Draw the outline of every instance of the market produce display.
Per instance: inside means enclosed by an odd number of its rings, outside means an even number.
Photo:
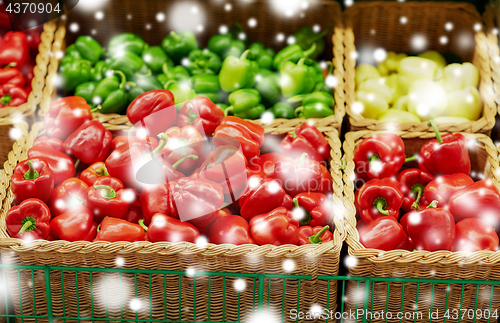
[[[435,51],[427,51],[417,56],[410,57],[403,53],[397,53],[389,51],[385,60],[378,63],[377,67],[367,64],[359,64],[356,68],[356,106],[354,110],[366,118],[376,119],[382,122],[392,122],[399,123],[428,121],[433,118],[436,123],[451,123],[456,124],[478,120],[482,114],[482,101],[478,90],[479,78],[479,72],[473,64],[466,62],[461,64],[455,63],[447,65],[445,58],[439,53]]]
[[[11,181],[11,187],[16,203],[8,212],[6,221],[9,234],[13,237],[29,240],[38,239],[76,241],[105,241],[196,242],[200,236],[206,237],[210,243],[294,245],[319,244],[334,240],[329,230],[333,222],[332,179],[326,163],[330,157],[330,147],[324,135],[312,124],[304,123],[282,139],[275,152],[267,153],[263,127],[235,116],[225,117],[223,111],[208,98],[199,96],[183,104],[178,113],[175,104],[175,96],[168,90],[153,90],[139,95],[131,104],[127,112],[131,120],[146,124],[148,135],[113,136],[101,123],[92,119],[90,105],[81,97],[63,97],[53,102],[44,120],[46,135],[37,138],[28,152],[28,159],[16,165]]]
[[[274,118],[323,118],[334,114],[334,106],[332,74],[333,65],[315,60],[325,49],[323,38],[328,31],[316,32],[305,26],[294,35],[296,43],[288,46],[276,53],[261,42],[247,43],[245,34],[240,24],[236,23],[237,27],[230,28],[225,34],[216,35],[210,38],[206,48],[201,48],[194,34],[190,32],[172,32],[165,37],[159,46],[148,46],[140,36],[130,33],[123,33],[113,37],[105,49],[91,36],[80,36],[73,45],[68,46],[59,66],[60,86],[67,95],[79,96],[85,99],[94,112],[126,114],[129,104],[142,93],[167,88],[173,95],[179,111],[184,103],[197,97],[206,97],[223,109],[225,115],[232,115],[244,119],[259,119],[265,111],[270,112]]]
[[[364,183],[355,193],[355,203],[360,241],[366,248],[373,248],[387,251],[396,249],[436,251],[440,250],[455,251],[463,251],[498,250],[499,242],[497,231],[500,227],[500,194],[491,180],[481,178],[475,182],[471,177],[471,163],[467,141],[462,134],[452,134],[440,135],[435,122],[432,120],[428,123],[435,128],[436,138],[425,143],[421,148],[418,155],[406,157],[404,141],[398,135],[391,133],[379,133],[363,140],[354,152],[354,160],[357,178],[362,179]],[[418,168],[405,167],[405,164],[418,162]]]

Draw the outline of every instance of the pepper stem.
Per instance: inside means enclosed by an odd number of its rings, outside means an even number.
[[[432,126],[436,135],[436,136],[438,143],[442,143],[443,141],[440,134],[439,130],[434,120],[432,119],[428,121],[428,126]]]
[[[415,200],[412,204],[411,208],[420,211],[420,207],[419,206],[420,200],[424,191],[424,186],[420,184],[416,184],[412,186],[411,190],[413,194],[417,196]]]
[[[373,204],[381,214],[388,216],[389,214],[388,210],[384,209],[387,207],[387,203],[386,199],[381,197],[377,197],[374,201]]]
[[[294,139],[298,136],[297,135],[294,130],[291,134],[293,139]]]
[[[145,231],[147,232],[148,231],[148,227],[144,224],[144,219],[140,219],[138,222],[138,223],[144,230]]]
[[[18,65],[17,64],[16,62],[12,62],[8,64],[3,68],[7,69],[8,68],[12,68]]]
[[[293,96],[288,99],[287,98],[287,102],[293,103],[296,102],[301,102],[303,100],[304,96],[305,95],[296,95],[294,96]]]
[[[162,66],[162,72],[167,75],[168,75],[168,63],[164,63]]]
[[[438,201],[437,200],[433,200],[426,208],[437,208],[438,204]]]
[[[75,169],[77,169],[81,161],[78,159],[75,163],[74,165]]]
[[[233,106],[230,106],[224,110],[224,115],[227,117],[231,111],[232,113],[234,108],[233,107]]]
[[[303,219],[299,220],[300,225],[309,225],[312,219],[312,217],[309,212],[305,211],[305,216]],[[300,208],[297,197],[292,200],[294,205],[296,208]]]
[[[164,89],[167,89],[171,86],[169,85],[175,84],[178,82],[174,80],[170,80],[168,81],[164,84]]]
[[[108,176],[109,174],[106,169],[105,167],[101,167],[95,171],[96,174],[100,176]]]
[[[343,159],[342,158],[341,163],[339,167],[340,170],[344,170],[345,169],[347,164],[345,159]]]
[[[368,159],[369,163],[375,162],[376,161],[380,161],[380,157],[376,154],[371,155]]]
[[[180,159],[171,166],[175,169],[180,165],[180,164],[188,159],[198,160],[198,156],[196,155],[189,155],[187,156],[186,156]]]
[[[33,168],[33,164],[32,160],[28,160],[27,165],[29,166],[29,170],[24,174],[24,178],[28,180],[33,180],[39,177],[39,173]]]
[[[21,235],[26,231],[34,231],[32,230],[36,229],[36,220],[32,217],[25,217],[21,222],[22,226],[18,234]]]
[[[301,157],[300,155],[299,163],[299,167],[302,167],[304,160],[308,154],[306,153],[302,153]]]
[[[323,31],[320,33],[319,33],[312,38],[313,42],[314,41],[318,40],[322,38],[330,31],[330,27],[327,28]]]
[[[190,103],[188,103],[186,111],[186,114],[188,118],[188,123],[191,124],[196,120],[197,116],[197,115],[194,111],[190,111],[194,109],[193,105]]]
[[[248,49],[244,51],[240,57],[240,61],[241,60],[247,59],[248,55],[252,52]]]
[[[303,57],[307,58],[308,57],[316,51],[317,45],[316,43],[313,43],[311,47],[307,50],[303,52]]]
[[[299,106],[301,107],[296,108],[294,112],[294,116],[297,117],[302,118],[301,113],[302,115],[303,110],[303,106]]]
[[[328,74],[326,75],[330,75],[333,74],[334,65],[333,64],[331,61],[328,61],[327,63],[329,66]]]
[[[109,186],[107,185],[94,185],[94,189],[96,190],[101,189],[101,196],[107,199],[111,199],[116,197],[116,191]]]
[[[118,70],[113,70],[113,73],[117,75],[119,75],[120,79],[120,88],[123,88],[127,82],[125,74],[122,71]]]
[[[93,113],[97,111],[101,110],[102,106],[100,105],[96,106],[96,107],[91,109],[91,113]]]
[[[410,162],[417,160],[417,155],[414,155],[405,159],[405,163]]]
[[[168,141],[168,136],[164,133],[160,133],[157,137],[161,140],[159,144],[151,153],[152,156],[155,156],[161,152],[161,151],[166,145]]]
[[[305,65],[305,62],[307,59],[308,58],[304,57],[302,58],[298,61],[296,65],[298,66],[302,66]]]
[[[309,237],[309,242],[311,242],[313,244],[321,244],[322,242],[321,237],[325,232],[329,230],[330,227],[327,225],[321,229],[317,234]]]
[[[5,106],[11,102],[12,98],[9,94],[6,94],[0,98],[0,104],[4,105]]]

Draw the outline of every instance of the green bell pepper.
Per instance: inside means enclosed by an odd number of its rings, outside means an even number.
[[[75,58],[83,58],[79,51],[78,50],[75,44],[71,44],[73,45],[68,46],[65,51],[65,57],[67,56]]]
[[[180,33],[176,33],[175,31],[171,31],[171,33],[163,39],[161,46],[170,58],[172,58],[178,65],[182,59],[188,57],[189,53],[193,50],[198,49],[198,43],[196,38],[193,33],[188,31]]]
[[[82,59],[72,59],[59,67],[59,74],[61,78],[62,84],[62,90],[67,92],[68,91],[72,91],[80,84],[87,82],[91,80],[91,75],[90,73],[92,65],[92,62]]]
[[[225,111],[229,106],[229,105],[222,103],[216,103],[217,106],[223,111]]]
[[[141,58],[137,55],[131,52],[122,52],[121,54],[117,54],[116,56],[112,58],[107,66],[106,70],[114,70],[112,71],[118,70],[124,73],[126,77],[130,80],[134,77],[135,73],[140,72],[144,64]]]
[[[254,58],[257,62],[258,63],[260,68],[270,69],[272,66],[273,60],[275,53],[273,49],[271,48],[266,48],[262,42],[255,42],[251,44],[249,48]]]
[[[207,74],[196,74],[191,77],[191,81],[193,85],[193,88],[196,93],[217,93],[221,90],[219,82],[219,79],[217,75]]]
[[[310,93],[314,89],[317,78],[317,73],[315,68],[311,65],[312,61],[306,58],[301,58],[296,65],[291,61],[284,62],[281,69],[281,77],[280,82],[282,93],[284,97],[289,97],[300,94]]]
[[[226,117],[229,113],[233,113],[236,116],[247,115],[247,114],[255,116],[257,110],[251,110],[257,107],[261,100],[261,97],[258,91],[254,89],[242,89],[231,93],[228,98],[230,106],[225,111]],[[256,118],[260,117],[260,115]]]
[[[280,100],[281,96],[280,83],[280,76],[276,73],[273,72],[266,69],[260,69],[256,77],[256,82],[255,89],[258,90],[262,98],[262,100],[267,106],[271,106]]]
[[[104,53],[102,46],[93,38],[89,36],[79,36],[75,42],[75,46],[78,51],[84,59],[86,59],[95,63],[101,58]]]
[[[174,62],[167,55],[164,51],[160,46],[152,46],[145,49],[142,54],[142,59],[143,61],[153,73],[157,74],[162,72],[163,65],[165,64],[169,67],[174,67]]]
[[[113,71],[113,74],[119,75],[119,79],[113,75],[106,77],[97,84],[92,94],[92,103],[99,105],[95,110],[105,114],[110,113],[120,113],[126,108],[128,103],[126,87],[127,83],[125,74],[120,71]]]
[[[91,79],[93,82],[97,82],[101,81],[104,76],[104,70],[106,66],[106,65],[105,61],[98,61],[91,70],[90,72],[91,76]]]
[[[197,96],[196,92],[191,88],[189,82],[179,82],[174,80],[170,80],[164,85],[164,89],[170,90],[174,96],[174,102],[176,106],[177,111],[180,111],[183,103],[193,99]]]
[[[208,49],[217,54],[223,59],[225,59],[230,56],[239,57],[245,51],[246,47],[245,43],[241,40],[237,38],[233,38],[230,34],[223,34],[221,35],[216,35],[211,37],[208,42]]]
[[[233,92],[239,89],[251,87],[255,84],[255,76],[258,70],[258,66],[257,62],[247,59],[247,57],[250,53],[250,50],[246,50],[239,58],[232,56],[227,57],[224,61],[219,76],[220,85],[223,91],[228,92]]]
[[[316,46],[315,51],[307,57],[312,59],[316,59],[325,49],[325,45],[324,36],[329,32],[329,28],[325,29],[323,32],[317,33],[313,31],[310,27],[303,27],[295,33],[294,37],[297,44],[304,50],[309,49],[315,42]]]
[[[180,82],[190,82],[190,75],[188,71],[184,66],[180,65],[178,65],[174,67],[169,67],[168,64],[164,64],[162,68],[164,74],[160,74],[156,77],[161,84],[165,85],[168,81],[172,80]]]
[[[221,67],[222,63],[218,55],[211,51],[207,49],[202,50],[200,49],[195,49],[189,53],[188,60],[187,69],[193,74],[217,74]]]
[[[295,117],[294,111],[295,109],[289,104],[285,102],[277,102],[270,110],[273,114],[275,118],[280,118],[291,119]]]
[[[144,93],[145,91],[141,88],[137,86],[133,87],[131,87],[127,94],[127,100],[129,104],[138,96]],[[126,87],[127,89],[127,86]]]
[[[113,57],[121,52],[130,52],[136,55],[140,56],[144,50],[148,46],[140,36],[132,33],[121,33],[111,38],[108,44],[107,51],[108,49],[109,56]]]
[[[252,120],[259,119],[261,116],[266,110],[264,105],[263,104],[260,104],[248,109],[241,113],[235,113],[234,116],[235,116],[242,119],[250,119]]]
[[[97,84],[97,82],[86,82],[77,86],[75,90],[75,96],[79,96],[85,99],[89,105],[93,106],[92,98],[92,94]]]
[[[136,87],[139,87],[145,91],[145,92],[159,89],[163,89],[163,86],[158,80],[155,76],[150,73],[145,75],[137,74],[136,75],[134,79],[134,81],[136,85]]]
[[[302,102],[302,106],[295,109],[295,116],[301,118],[323,118],[334,114],[333,107],[335,102],[333,97],[329,94],[324,92],[317,91],[312,93],[300,95],[295,96],[289,99],[288,98],[288,102]]]
[[[290,61],[296,63],[302,58],[307,58],[315,52],[317,46],[315,42],[308,50],[304,51],[302,49],[299,45],[295,44],[294,45],[290,45],[284,48],[275,55],[273,61],[273,67],[276,69],[280,69],[284,62]]]

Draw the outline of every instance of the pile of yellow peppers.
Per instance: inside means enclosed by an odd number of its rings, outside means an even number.
[[[433,119],[438,123],[452,123],[456,124],[480,119],[482,111],[482,104],[478,89],[479,73],[476,67],[472,63],[455,64],[447,64],[443,56],[435,51],[427,51],[417,56],[408,57],[405,53],[388,52],[385,60],[377,64],[377,67],[367,64],[357,65],[355,78],[356,88],[356,110],[365,118],[377,119],[382,122],[395,122],[399,123],[412,122],[420,122]]]

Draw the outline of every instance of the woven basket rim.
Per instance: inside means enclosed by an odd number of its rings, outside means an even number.
[[[344,144],[344,154],[343,158],[346,162],[346,168],[343,176],[344,180],[344,201],[346,205],[346,216],[339,229],[345,237],[349,254],[358,258],[365,258],[369,261],[375,263],[387,263],[391,262],[404,263],[413,263],[430,264],[435,263],[448,265],[453,264],[477,264],[479,261],[486,265],[496,264],[500,262],[500,251],[491,251],[487,250],[472,252],[459,251],[455,252],[441,250],[432,252],[428,251],[417,251],[395,250],[385,251],[377,249],[366,248],[360,243],[358,230],[356,228],[356,211],[354,205],[354,200],[348,197],[353,189],[354,167],[353,157],[355,144],[364,138],[366,138],[378,133],[383,133],[386,131],[374,131],[364,130],[362,131],[350,132],[346,134]],[[467,138],[472,138],[476,139],[483,144],[488,154],[488,160],[491,165],[495,185],[498,187],[497,173],[500,174],[499,160],[497,150],[490,138],[484,134],[466,133],[461,133]],[[426,132],[412,132],[396,131],[396,135],[411,135],[411,138],[427,138],[432,139],[433,134]]]
[[[5,230],[5,214],[10,208],[10,204],[5,202],[12,201],[13,195],[10,189],[10,178],[17,163],[27,158],[27,152],[39,134],[39,130],[43,127],[43,122],[36,122],[29,133],[14,144],[14,150],[9,153],[9,158],[5,163],[0,190],[6,190],[3,201],[1,214],[0,247],[7,247],[15,251],[27,251],[69,253],[67,252],[90,253],[94,252],[105,253],[118,253],[122,254],[135,252],[142,253],[156,253],[160,254],[183,253],[197,253],[208,256],[219,255],[235,256],[248,254],[272,257],[284,256],[289,257],[297,257],[305,255],[319,255],[327,253],[340,253],[343,240],[337,227],[341,224],[338,218],[334,218],[335,231],[333,230],[334,241],[319,245],[305,245],[301,246],[291,245],[276,246],[272,245],[237,245],[225,244],[219,245],[209,244],[204,248],[189,242],[172,243],[168,242],[158,242],[154,243],[146,241],[134,242],[109,242],[101,241],[91,242],[83,241],[71,242],[59,240],[55,241],[38,240],[27,242],[20,239],[9,237]],[[325,134],[331,134],[340,148],[340,141],[337,130],[331,126],[324,129]],[[338,182],[342,183],[340,171],[332,171],[332,185]],[[331,160],[331,165],[340,166],[340,156],[335,163]],[[343,187],[339,187],[341,193]]]

